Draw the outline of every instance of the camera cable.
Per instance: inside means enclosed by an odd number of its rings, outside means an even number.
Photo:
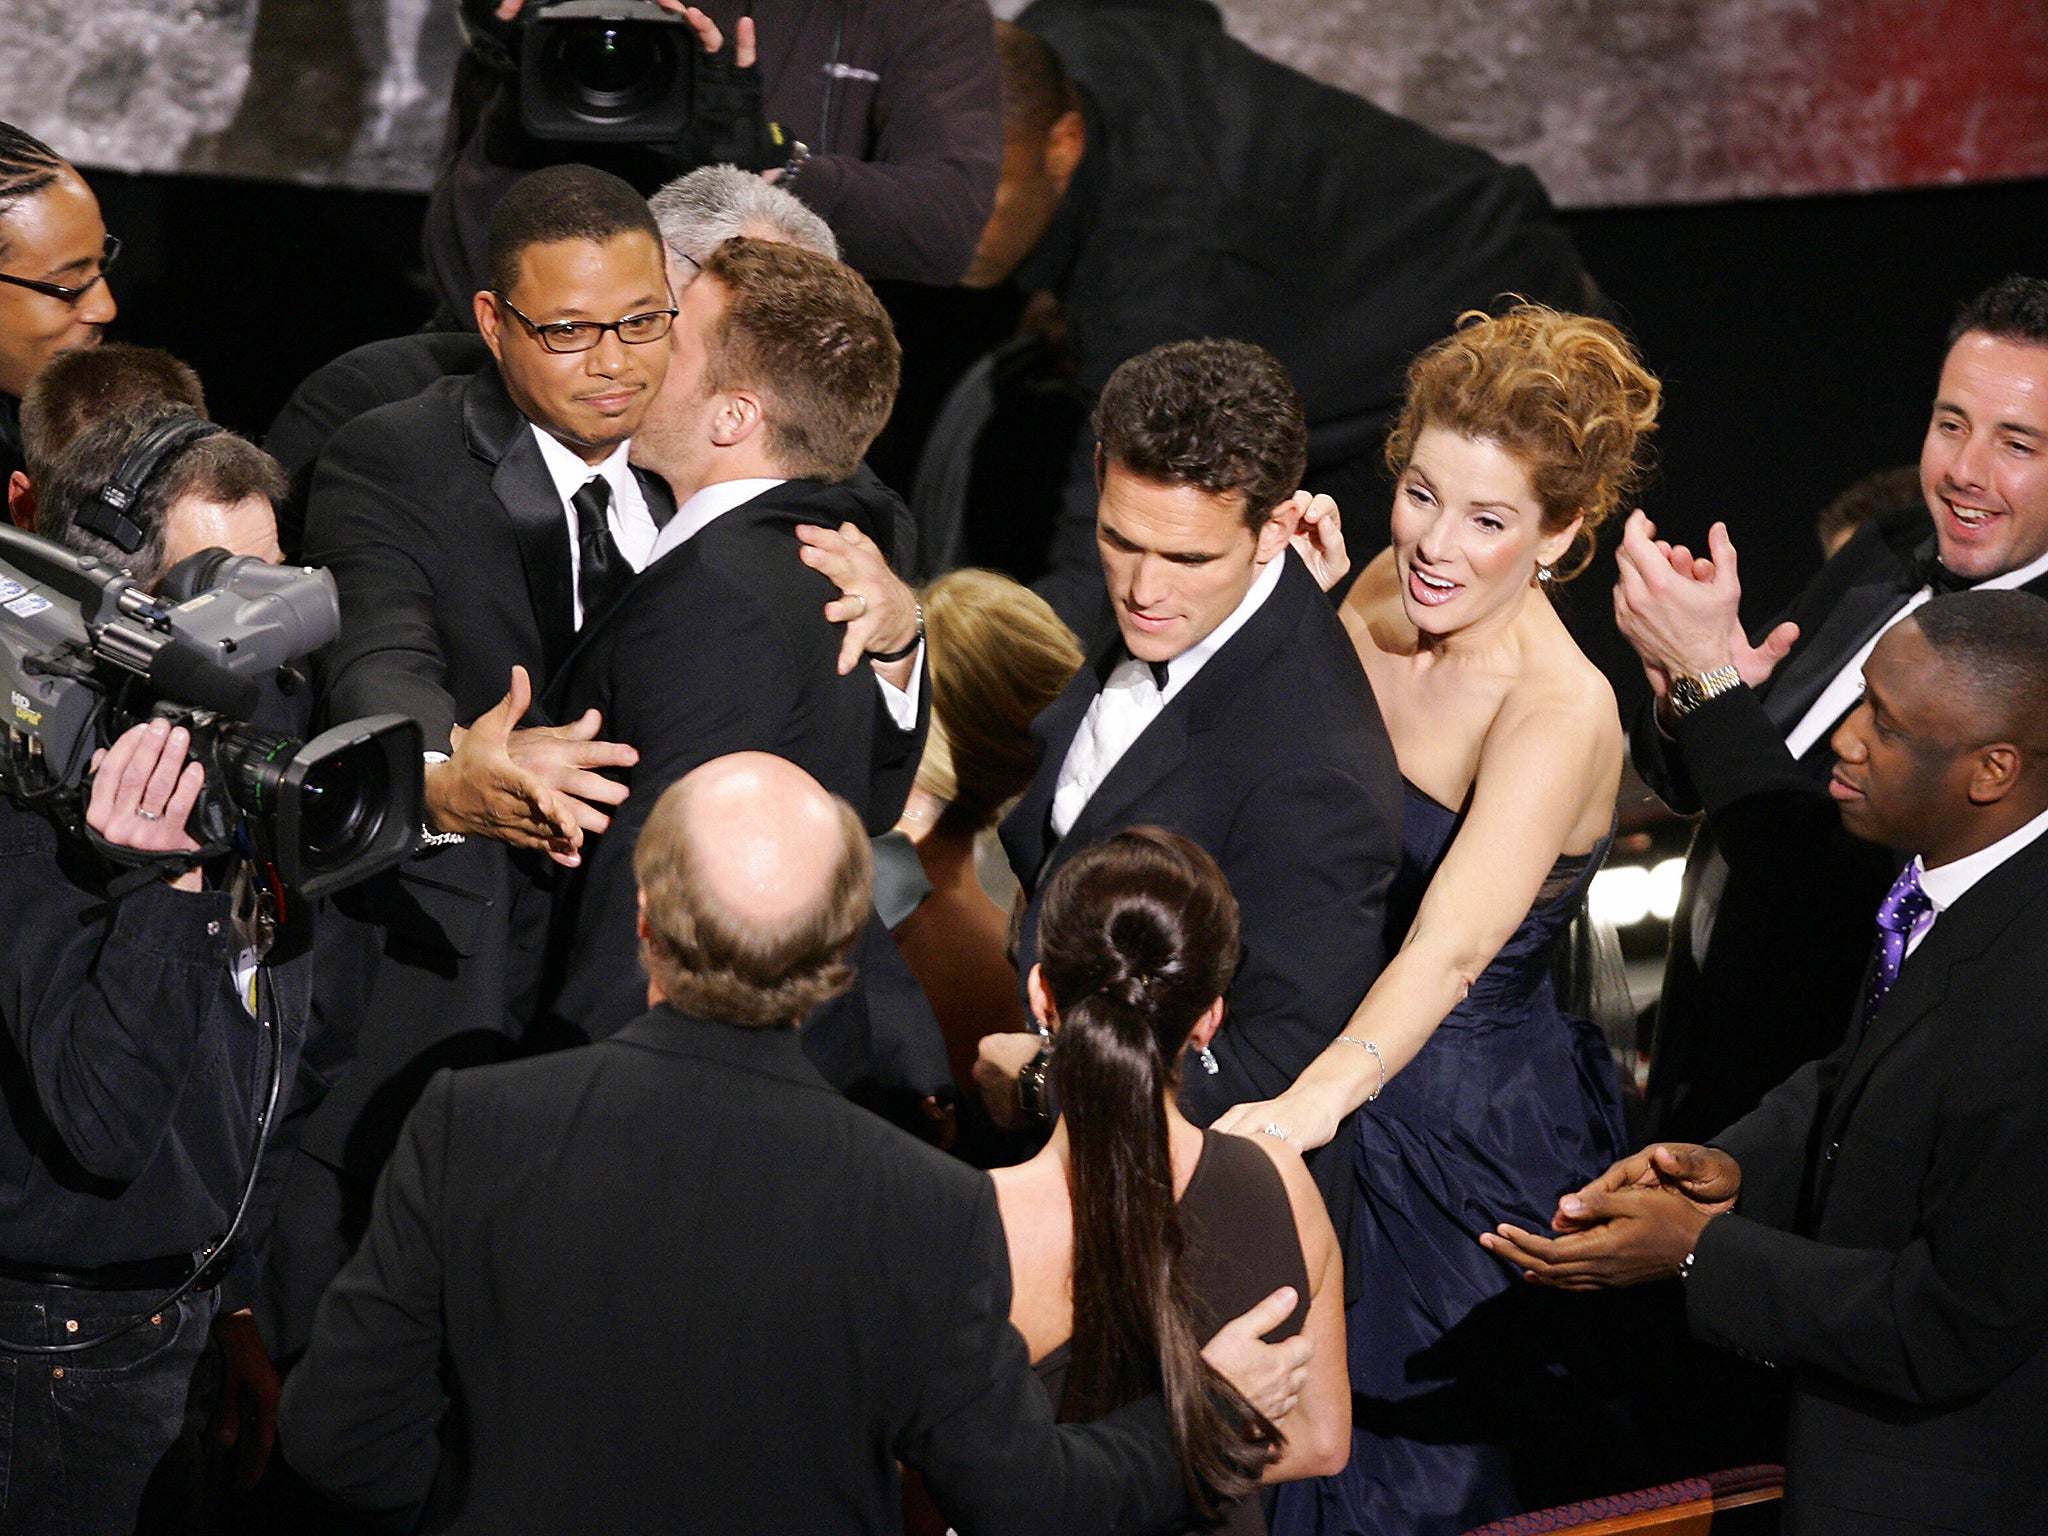
[[[256,1188],[281,1095],[283,1072],[283,1042],[277,1016],[275,986],[268,963],[259,962],[255,974],[256,1015],[269,1055],[265,1103],[252,1144],[250,1164],[229,1226],[222,1238],[196,1255],[193,1273],[151,1307],[89,1338],[59,1344],[25,1344],[0,1336],[0,1353],[24,1356],[68,1355],[92,1349],[140,1328],[172,1307],[207,1279],[211,1265],[228,1250],[242,1228]]]

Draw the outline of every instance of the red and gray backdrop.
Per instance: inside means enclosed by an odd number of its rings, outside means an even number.
[[[1223,0],[1228,25],[1255,48],[1438,130],[1535,168],[1561,206],[1625,206],[1975,182],[2048,176],[2048,0]],[[83,164],[132,171],[186,171],[412,191],[428,185],[458,40],[452,0],[0,0],[0,118],[28,128]]]

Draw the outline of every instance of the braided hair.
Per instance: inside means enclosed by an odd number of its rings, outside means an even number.
[[[1058,872],[1047,888],[1038,933],[1041,972],[1061,1022],[1051,1073],[1069,1136],[1074,1237],[1072,1354],[1061,1416],[1089,1421],[1153,1390],[1162,1391],[1194,1506],[1205,1520],[1252,1492],[1279,1445],[1278,1431],[1202,1359],[1192,1320],[1192,1294],[1183,1263],[1185,1239],[1174,1195],[1164,1100],[1177,1081],[1177,1061],[1194,1027],[1231,981],[1239,955],[1238,907],[1215,860],[1188,839],[1158,828],[1139,827],[1084,850]]]
[[[12,125],[0,121],[0,216],[9,211],[19,202],[43,190],[57,180],[67,163],[44,143]]]

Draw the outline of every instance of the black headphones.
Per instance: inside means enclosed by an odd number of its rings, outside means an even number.
[[[199,440],[222,433],[227,429],[196,415],[181,414],[168,417],[151,427],[123,456],[110,479],[101,487],[94,500],[75,515],[74,526],[105,539],[129,555],[140,549],[148,532],[131,516],[131,508],[146,485],[175,455]]]

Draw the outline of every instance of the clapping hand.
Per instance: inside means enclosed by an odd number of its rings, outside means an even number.
[[[1619,578],[1613,594],[1617,626],[1638,652],[1657,698],[1665,698],[1672,675],[1698,675],[1732,664],[1749,687],[1762,685],[1798,638],[1795,624],[1779,624],[1758,647],[1749,645],[1739,619],[1740,589],[1736,551],[1722,522],[1709,528],[1709,557],[1695,557],[1687,548],[1655,538],[1655,526],[1639,508],[1628,517],[1617,555]]]
[[[1718,1148],[1690,1144],[1656,1143],[1620,1161],[1581,1190],[1562,1196],[1552,1226],[1558,1232],[1580,1230],[1598,1223],[1601,1197],[1626,1190],[1664,1188],[1679,1192],[1716,1215],[1730,1208],[1741,1191],[1740,1164]]]
[[[1734,1159],[1716,1148],[1660,1143],[1620,1161],[1592,1183],[1562,1199],[1551,1226],[1560,1235],[1548,1239],[1505,1223],[1478,1239],[1489,1252],[1520,1269],[1525,1279],[1571,1291],[1631,1285],[1671,1276],[1694,1250],[1707,1223],[1731,1208],[1740,1190],[1741,1171]]]

